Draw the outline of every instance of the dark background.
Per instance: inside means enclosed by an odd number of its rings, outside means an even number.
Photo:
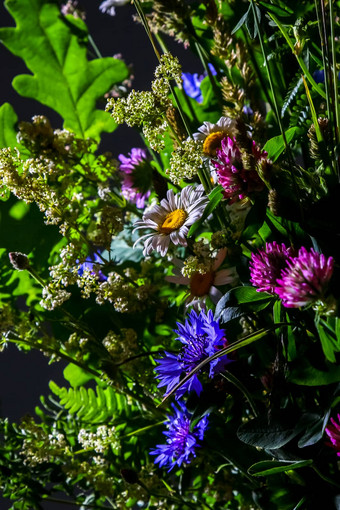
[[[103,56],[112,56],[120,53],[127,64],[133,64],[133,88],[140,90],[149,88],[157,61],[143,27],[132,20],[135,10],[131,4],[116,8],[116,16],[112,17],[99,11],[100,0],[85,0],[79,3],[87,13],[86,22],[93,38]],[[27,413],[34,414],[34,408],[39,402],[39,396],[48,394],[48,381],[52,379],[59,384],[64,384],[62,373],[65,364],[60,362],[49,365],[47,357],[35,350],[27,354],[21,353],[15,346],[11,345],[0,354],[0,415],[17,422]],[[56,113],[32,99],[20,97],[11,86],[12,79],[19,74],[29,72],[20,58],[13,56],[0,42],[0,105],[7,101],[12,104],[20,120],[30,121],[33,115],[42,114],[49,118],[54,128],[61,128],[61,118]],[[141,146],[141,140],[138,132],[121,125],[113,134],[104,134],[100,149],[111,151],[116,158],[118,154],[129,152],[132,147]],[[201,65],[191,52],[171,40],[167,40],[170,50],[180,58],[184,72],[195,72],[202,73]],[[0,26],[14,26],[14,22],[1,1],[0,8]],[[7,510],[12,505],[8,500],[0,499],[0,510]],[[44,503],[43,508],[47,510],[57,510],[61,504]]]

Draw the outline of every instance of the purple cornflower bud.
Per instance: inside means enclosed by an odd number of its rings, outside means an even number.
[[[297,257],[290,257],[287,263],[287,268],[282,271],[281,278],[277,279],[277,285],[274,292],[281,298],[285,307],[290,308],[295,308],[305,306],[319,301],[323,301],[325,296],[326,291],[333,272],[334,261],[332,257],[326,257],[325,255],[318,253],[312,248],[309,252],[303,247],[300,249]]]
[[[331,442],[332,443],[328,443],[329,445],[330,446],[337,450],[337,456],[339,456],[340,458],[340,412],[339,414],[338,412],[337,417],[338,423],[334,418],[330,418],[330,420],[331,424],[330,424],[326,427],[325,431],[329,438]]]
[[[293,255],[293,249],[290,247],[287,248],[284,243],[280,244],[274,241],[273,243],[266,243],[266,247],[265,251],[260,251],[256,254],[252,253],[252,258],[250,262],[250,272],[251,276],[250,280],[253,286],[257,287],[257,291],[266,292],[273,294],[275,293],[275,289],[277,285],[277,280],[281,275],[281,271],[286,268],[288,259]]]

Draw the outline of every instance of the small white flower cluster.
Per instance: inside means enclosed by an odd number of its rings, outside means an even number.
[[[120,448],[120,444],[119,437],[116,431],[116,427],[109,427],[106,425],[102,425],[98,427],[96,432],[89,432],[84,429],[81,429],[78,434],[78,442],[82,445],[83,449],[88,450],[93,450],[97,453],[102,454],[106,452],[109,449],[110,445],[114,451]]]
[[[64,435],[56,430],[52,430],[52,433],[48,434],[44,431],[42,427],[35,423],[33,419],[29,418],[28,420],[24,421],[22,431],[26,436],[22,445],[21,454],[24,458],[24,464],[26,464],[33,467],[44,462],[51,462],[55,457],[60,456],[68,455],[69,451],[69,446]]]
[[[51,283],[43,288],[42,295],[42,299],[39,304],[44,308],[50,311],[60,306],[71,297],[71,293],[66,291],[65,289],[59,288],[57,287],[55,282],[52,281]]]

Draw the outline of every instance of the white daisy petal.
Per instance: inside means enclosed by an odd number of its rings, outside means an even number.
[[[172,244],[186,246],[188,241],[186,239],[189,228],[202,214],[208,202],[208,198],[203,195],[203,189],[199,186],[195,188],[191,185],[185,187],[180,193],[174,194],[173,190],[168,190],[167,195],[159,204],[152,207],[143,215],[143,219],[136,222],[134,231],[145,228],[149,228],[155,231],[149,234],[143,235],[140,240],[145,239],[143,255],[149,255],[153,250],[158,252],[163,256],[167,253],[171,240]]]

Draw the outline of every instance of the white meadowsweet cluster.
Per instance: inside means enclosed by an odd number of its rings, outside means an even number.
[[[114,426],[110,427],[106,425],[102,425],[97,428],[96,432],[90,432],[84,429],[81,429],[78,434],[78,442],[82,445],[83,449],[88,450],[93,450],[97,453],[102,454],[106,452],[111,446],[114,451],[120,448],[120,444],[119,437]]]

